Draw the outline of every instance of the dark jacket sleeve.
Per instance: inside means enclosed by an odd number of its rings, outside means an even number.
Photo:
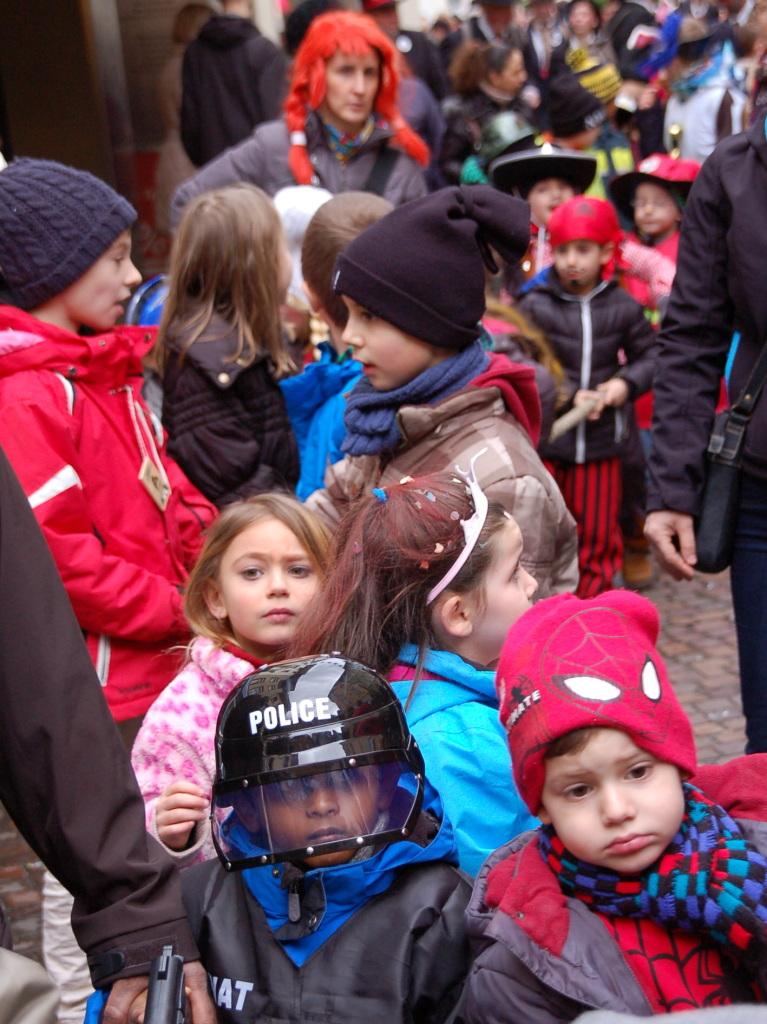
[[[254,77],[257,81],[257,88],[262,114],[262,122],[274,120],[280,117],[288,83],[286,59],[284,53],[269,40],[262,36],[258,40],[258,46],[254,48]]]
[[[471,895],[471,886],[464,876],[456,870],[455,877],[457,882],[429,927],[425,928],[414,948],[411,966],[411,986],[409,1002],[415,1024],[441,1024],[449,1018],[460,996],[469,961],[469,949],[464,920],[464,914]]]
[[[696,515],[704,477],[704,457],[719,392],[721,378],[732,333],[733,307],[729,293],[727,273],[731,255],[728,248],[729,202],[720,181],[717,163],[719,154],[715,153],[704,165],[692,189],[685,210],[678,256],[677,271],[659,336],[654,384],[654,410],[652,428],[652,448],[649,459],[648,511],[666,509]]]
[[[633,400],[647,392],[652,384],[657,352],[656,335],[641,306],[633,302],[628,305],[623,346],[628,362],[616,375],[626,381],[630,388],[629,400]]]
[[[178,875],[169,859],[146,833],[143,803],[126,753],[115,728],[63,586],[32,511],[4,454],[0,451],[0,591],[3,595],[0,627],[0,798],[27,842],[75,898],[73,924],[78,941],[89,955],[95,984],[104,985],[121,975],[146,973],[151,959],[169,941],[189,960],[198,956],[182,908]]]

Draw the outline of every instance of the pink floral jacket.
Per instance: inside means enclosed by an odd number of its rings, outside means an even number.
[[[146,806],[147,830],[159,841],[155,819],[155,810],[158,798],[171,783],[181,779],[190,781],[210,791],[215,773],[214,737],[218,713],[226,697],[241,680],[254,671],[254,663],[217,646],[207,637],[197,637],[190,647],[190,659],[173,681],[166,687],[151,706],[133,745],[132,763]],[[216,853],[210,835],[210,827],[207,819],[193,831],[191,845],[181,852],[163,846],[180,868],[215,857]]]

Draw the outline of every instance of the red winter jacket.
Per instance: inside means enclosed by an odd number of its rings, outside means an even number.
[[[39,320],[15,308],[0,305],[0,441],[17,474],[49,544],[92,657],[112,713],[117,721],[142,715],[176,673],[179,657],[168,650],[189,637],[182,610],[182,588],[215,510],[170,459],[161,458],[172,490],[165,512],[161,511],[138,479],[144,450],[152,456],[151,438],[162,456],[164,451],[162,436],[141,398],[141,358],[155,338],[150,329],[122,327],[95,337],[82,337]]]

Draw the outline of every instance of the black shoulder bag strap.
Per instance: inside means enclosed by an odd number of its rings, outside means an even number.
[[[370,174],[362,189],[364,191],[373,193],[383,197],[387,183],[399,158],[399,151],[384,143],[377,154],[375,162]]]
[[[736,401],[716,425],[710,438],[707,454],[710,462],[727,463],[739,467],[747,427],[757,401],[767,378],[767,341],[763,347],[747,381]]]

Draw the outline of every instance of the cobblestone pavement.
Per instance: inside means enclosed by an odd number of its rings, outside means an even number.
[[[671,679],[694,725],[700,763],[722,762],[742,753],[744,748],[743,721],[739,697],[737,656],[728,578],[725,573],[714,577],[699,576],[691,583],[676,583],[667,577],[659,578],[644,592],[658,607],[662,623],[660,649],[666,661]],[[0,902],[10,922],[17,951],[40,961],[40,914],[42,866],[20,837],[4,811],[0,806]]]

